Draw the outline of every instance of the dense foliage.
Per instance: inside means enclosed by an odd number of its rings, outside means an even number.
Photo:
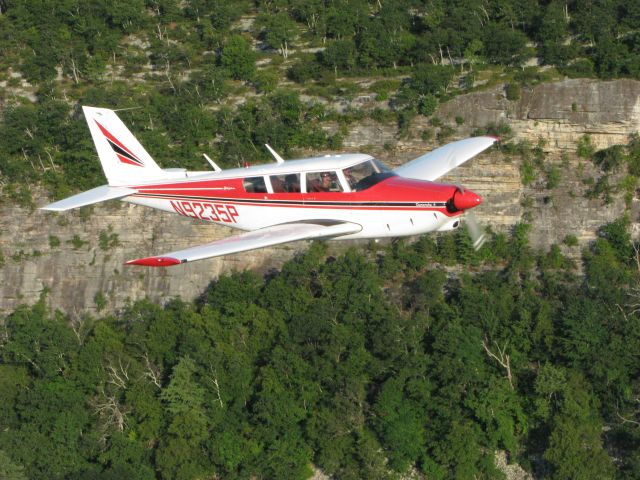
[[[329,128],[321,122],[338,120],[342,128],[349,119],[370,115],[378,121],[397,121],[400,136],[405,135],[414,114],[432,115],[442,99],[475,88],[477,77],[501,82],[510,81],[506,98],[518,99],[520,85],[526,86],[557,75],[640,78],[640,9],[635,2],[556,1],[474,0],[452,2],[440,0],[282,0],[268,1],[184,0],[1,0],[0,5],[0,81],[7,87],[0,90],[0,99],[5,107],[0,123],[0,184],[7,195],[28,201],[27,184],[40,180],[57,198],[104,182],[78,104],[128,109],[121,116],[163,167],[206,168],[200,154],[207,153],[224,167],[267,159],[261,144],[267,142],[289,155],[297,149],[337,149],[346,129]],[[323,104],[351,98],[363,89],[391,110],[340,112]],[[556,67],[544,72],[524,64],[535,57],[540,64]],[[451,135],[453,129],[446,125],[437,139]],[[362,78],[379,80],[363,87]]]
[[[605,2],[587,1],[533,1],[524,3],[513,0],[470,0],[451,2],[440,0],[329,0],[226,1],[222,0],[67,0],[62,2],[54,0],[5,0],[0,5],[4,36],[0,39],[7,65],[16,65],[32,81],[55,79],[57,67],[72,78],[95,78],[119,57],[128,57],[120,48],[127,36],[138,35],[150,42],[153,63],[159,67],[171,64],[189,67],[193,57],[212,49],[234,50],[239,53],[248,49],[239,36],[227,36],[242,16],[258,19],[250,35],[286,58],[293,47],[308,42],[326,45],[327,50],[318,57],[319,65],[342,70],[362,69],[366,70],[418,64],[423,62],[444,63],[444,59],[471,62],[479,56],[494,64],[520,65],[531,56],[539,56],[543,62],[577,73],[596,73],[605,78],[623,75],[637,77],[640,73],[640,53],[637,47],[640,24],[640,9],[635,2],[613,0]],[[234,78],[251,78],[243,73]]]
[[[640,275],[637,252],[630,240],[626,219],[603,227],[596,242],[584,255],[584,278],[574,275],[575,266],[556,249],[538,255],[528,247],[526,225],[519,225],[510,238],[499,235],[477,254],[464,233],[424,238],[413,244],[395,243],[383,251],[349,251],[334,259],[318,244],[264,279],[246,271],[219,278],[193,303],[174,300],[161,307],[142,300],[111,317],[71,319],[45,309],[45,299],[33,306],[20,308],[5,319],[0,350],[0,472],[3,478],[187,479],[196,478],[307,478],[313,463],[337,478],[390,478],[413,467],[433,478],[498,478],[493,452],[503,450],[528,470],[552,479],[637,478],[640,473],[640,382],[640,318],[637,309]]]

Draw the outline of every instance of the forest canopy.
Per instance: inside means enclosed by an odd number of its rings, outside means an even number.
[[[640,317],[635,307],[640,276],[637,250],[630,240],[625,218],[602,228],[596,242],[584,255],[584,278],[576,274],[575,265],[558,252],[536,253],[527,245],[526,228],[518,228],[511,237],[496,236],[482,254],[474,253],[465,234],[424,237],[412,244],[396,243],[383,250],[351,251],[331,258],[320,242],[264,279],[248,271],[221,276],[193,303],[172,299],[163,306],[139,300],[113,316],[72,318],[46,309],[46,292],[37,304],[20,308],[5,318],[0,351],[0,453],[7,478],[185,479],[196,478],[308,478],[313,464],[336,478],[390,478],[414,468],[431,478],[499,478],[493,453],[500,450],[529,471],[550,478],[636,478],[640,472],[639,381]]]

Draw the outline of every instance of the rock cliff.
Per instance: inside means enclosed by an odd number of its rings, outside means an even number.
[[[130,205],[110,202],[89,209],[61,214],[46,213],[7,203],[0,205],[0,251],[4,259],[0,268],[0,312],[7,313],[21,303],[33,303],[46,288],[50,305],[76,316],[81,312],[112,311],[140,298],[163,300],[178,296],[191,300],[221,273],[248,268],[264,271],[276,268],[307,245],[303,242],[164,269],[123,267],[123,262],[129,259],[202,243],[228,235],[232,230]],[[535,145],[542,138],[546,164],[556,166],[560,179],[552,189],[547,188],[542,177],[523,187],[520,158],[497,150],[484,154],[459,169],[445,180],[463,184],[484,196],[486,202],[476,210],[481,221],[498,230],[506,230],[519,221],[526,220],[533,225],[531,239],[533,245],[542,248],[562,242],[566,235],[575,235],[582,245],[594,238],[598,226],[619,217],[627,208],[621,194],[614,195],[611,203],[585,198],[585,175],[599,175],[590,162],[578,159],[575,153],[577,140],[588,132],[597,148],[628,142],[629,134],[640,130],[640,82],[628,80],[604,82],[592,80],[565,80],[524,89],[518,102],[506,100],[504,85],[455,98],[440,107],[437,116],[456,129],[447,141],[462,138],[491,122],[503,121],[510,125],[515,141],[526,140]],[[434,129],[424,117],[416,117],[408,134],[398,140],[395,126],[383,125],[368,119],[350,127],[343,150],[372,152],[390,164],[399,164],[437,146],[434,141],[424,141],[421,132]],[[562,246],[566,252],[578,258],[581,248]],[[632,221],[637,218],[637,202],[634,197],[630,206]],[[39,206],[49,201],[42,195],[34,195]],[[336,242],[332,249],[345,249],[345,242]],[[459,126],[453,121],[457,116],[465,121]]]

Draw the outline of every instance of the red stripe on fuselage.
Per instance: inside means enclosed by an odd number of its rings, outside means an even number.
[[[449,216],[455,216],[461,214],[462,212],[449,213],[445,206],[395,205],[392,203],[379,205],[382,202],[373,203],[367,206],[366,202],[337,202],[333,204],[324,204],[320,201],[302,200],[295,204],[279,202],[276,200],[258,202],[251,199],[239,199],[233,200],[228,198],[210,197],[201,197],[158,195],[145,195],[135,194],[131,197],[138,197],[174,201],[205,202],[209,202],[239,206],[291,208],[307,208],[331,210],[335,209],[358,210],[385,210],[428,211],[436,211],[441,212]]]
[[[462,212],[449,212],[444,205],[459,188],[454,185],[442,184],[399,177],[391,177],[365,190],[357,192],[277,193],[246,193],[242,185],[242,178],[199,180],[162,184],[134,186],[140,197],[174,200],[201,201],[231,204],[239,206],[265,207],[304,208],[331,210],[340,209],[360,210],[435,211],[453,218]]]

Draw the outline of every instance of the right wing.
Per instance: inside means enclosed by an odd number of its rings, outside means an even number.
[[[142,258],[126,262],[127,265],[162,266],[167,266],[256,249],[294,241],[323,238],[331,238],[358,232],[362,229],[361,225],[348,222],[318,221],[314,223],[293,223],[281,224],[214,241],[210,243],[157,256]]]
[[[469,138],[451,143],[423,155],[395,169],[394,172],[401,176],[421,180],[434,181],[447,173],[480,153],[494,144],[500,138],[493,136],[481,136]]]

